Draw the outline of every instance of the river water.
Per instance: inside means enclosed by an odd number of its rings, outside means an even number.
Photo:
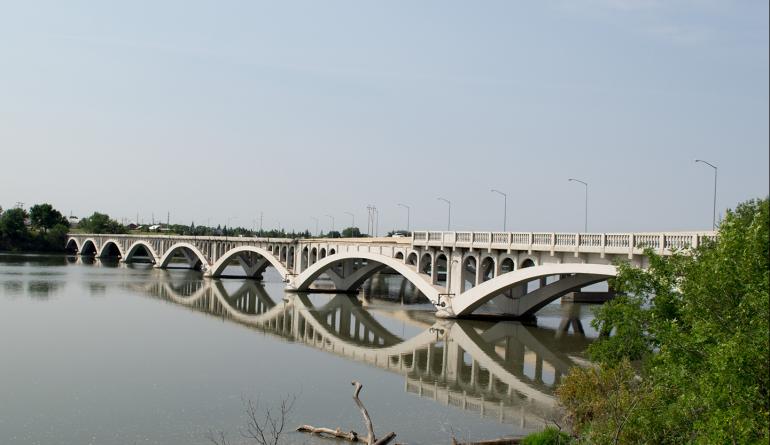
[[[288,398],[296,398],[283,439],[285,443],[334,443],[292,430],[300,423],[366,432],[352,397],[351,380],[363,382],[361,397],[372,417],[377,435],[395,430],[398,442],[414,444],[450,443],[451,435],[478,440],[532,432],[562,415],[554,404],[554,387],[571,366],[585,365],[584,350],[595,335],[590,329],[591,307],[551,304],[538,313],[537,327],[509,321],[438,321],[414,288],[397,276],[379,275],[370,280],[359,295],[285,293],[279,276],[268,269],[261,283],[242,279],[210,280],[191,270],[155,270],[149,265],[131,265],[72,257],[0,254],[0,444],[206,444],[209,432],[224,432],[231,444],[248,443],[241,435],[247,425],[245,406],[251,399],[259,415]]]

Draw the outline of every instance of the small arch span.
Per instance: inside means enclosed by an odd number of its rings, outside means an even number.
[[[119,243],[115,239],[111,239],[104,242],[97,256],[101,258],[123,258],[124,255]]]
[[[69,238],[65,247],[66,251],[72,253],[76,253],[80,251],[80,247],[76,238]]]
[[[128,249],[124,258],[124,261],[128,263],[133,262],[137,262],[140,260],[145,260],[152,263],[158,263],[158,256],[151,245],[143,241],[135,241]]]
[[[91,256],[95,256],[98,251],[96,244],[94,240],[89,238],[83,242],[79,251],[81,255]]]

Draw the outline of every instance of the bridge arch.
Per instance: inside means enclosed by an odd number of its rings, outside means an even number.
[[[520,263],[518,269],[526,268],[531,267],[539,265],[538,264],[535,258],[527,256],[520,259]]]
[[[496,277],[496,273],[497,261],[492,255],[486,255],[482,257],[480,265],[480,282],[485,282],[490,280]]]
[[[418,262],[418,253],[413,251],[407,255],[406,262],[407,265],[414,266],[416,269]]]
[[[178,252],[191,252],[197,260],[196,263],[200,262],[200,265],[204,267],[208,266],[207,258],[203,254],[197,247],[192,244],[185,242],[179,242],[167,249],[158,263],[160,268],[167,268],[174,256]],[[194,269],[198,264],[191,264]]]
[[[421,273],[429,275],[429,276],[433,274],[433,253],[429,251],[425,251],[421,256],[419,261],[418,270]]]
[[[289,271],[271,251],[254,246],[242,246],[228,250],[220,259],[219,259],[211,267],[209,274],[214,277],[221,275],[228,263],[242,253],[247,252],[255,253],[266,260],[276,269],[284,280],[289,275]]]
[[[500,275],[511,272],[516,270],[516,264],[515,259],[509,256],[504,256],[500,259],[499,270],[498,276]]]
[[[66,245],[65,249],[69,252],[79,252],[80,250],[80,246],[76,238],[69,238],[66,244]]]
[[[341,252],[333,256],[321,259],[297,276],[290,285],[295,291],[308,291],[312,282],[327,270],[332,268],[337,262],[345,260],[365,260],[369,262],[377,263],[389,267],[411,282],[431,301],[437,301],[439,290],[431,284],[422,276],[412,268],[397,259],[380,254],[367,252]],[[372,274],[376,272],[377,268],[373,267],[370,269]]]
[[[474,255],[469,254],[464,257],[462,264],[461,271],[461,284],[462,282],[461,291],[463,292],[472,288],[475,287],[476,283],[477,268],[478,266],[476,258]]]
[[[296,251],[294,246],[293,245],[288,248],[286,262],[288,269],[292,269],[294,268]]]
[[[139,248],[142,247],[146,251],[152,262],[158,262],[158,255],[150,244],[146,242],[142,241],[136,241],[129,247],[123,259],[126,262],[132,262]]]
[[[468,315],[483,304],[505,291],[513,287],[532,280],[556,275],[567,276],[521,297],[513,300],[515,307],[512,315],[521,316],[533,315],[539,309],[573,289],[582,287],[614,277],[617,273],[616,267],[611,265],[583,264],[568,264],[549,264],[533,267],[525,267],[510,273],[503,274],[493,279],[480,284],[452,299],[451,308],[454,316]],[[440,317],[447,315],[439,313]]]
[[[97,243],[91,237],[82,242],[81,248],[79,251],[80,255],[95,256],[98,252]]]
[[[124,253],[120,246],[120,243],[113,239],[110,239],[102,243],[101,249],[99,251],[97,256],[101,258],[106,257],[117,257],[122,258],[124,257]]]

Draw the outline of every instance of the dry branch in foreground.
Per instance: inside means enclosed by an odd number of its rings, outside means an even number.
[[[344,439],[353,442],[364,442],[368,445],[387,445],[396,435],[393,431],[376,440],[373,424],[367,410],[358,396],[363,386],[360,382],[354,381],[350,383],[355,387],[353,398],[360,410],[368,433],[365,439],[361,438],[359,434],[352,430],[347,432],[343,431],[339,428],[334,429],[319,427],[315,427],[308,425],[302,425],[296,429],[298,431]]]

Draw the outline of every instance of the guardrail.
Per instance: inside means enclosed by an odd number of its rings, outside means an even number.
[[[487,249],[559,251],[598,253],[631,253],[638,254],[648,247],[664,254],[679,249],[685,249],[698,246],[705,242],[716,240],[716,232],[672,232],[650,233],[556,233],[534,232],[453,232],[431,231],[414,231],[412,241],[415,246],[453,247]]]

